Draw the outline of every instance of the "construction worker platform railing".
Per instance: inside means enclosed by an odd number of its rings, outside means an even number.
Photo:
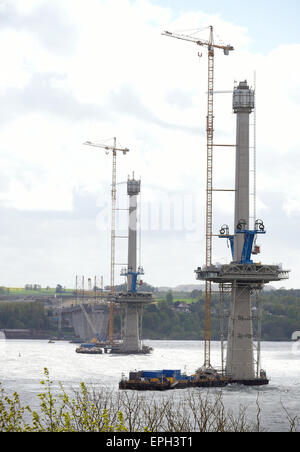
[[[119,293],[114,294],[114,296],[110,300],[118,304],[127,303],[140,303],[144,304],[147,303],[151,303],[153,302],[153,298],[152,293],[138,292],[133,293],[131,292],[121,292]]]
[[[289,275],[289,270],[283,270],[280,266],[274,265],[248,264],[238,264],[232,263],[228,265],[204,267],[203,269],[199,268],[195,271],[197,275],[197,280],[203,280],[217,283],[221,283],[237,281],[252,283],[264,284],[273,281],[278,281],[288,279]]]

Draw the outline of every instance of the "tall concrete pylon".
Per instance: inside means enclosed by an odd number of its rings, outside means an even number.
[[[255,96],[254,91],[249,88],[246,81],[240,82],[239,86],[234,89],[233,98],[233,110],[236,115],[236,162],[235,185],[235,208],[234,225],[237,226],[241,220],[245,221],[246,229],[249,229],[249,201],[250,197],[249,188],[250,173],[249,158],[249,122],[250,115],[255,107]],[[244,244],[244,237],[240,234],[235,234],[234,241],[234,261],[240,262]]]
[[[128,179],[127,186],[127,193],[129,197],[129,211],[128,234],[128,257],[127,280],[127,292],[132,294],[136,293],[136,288],[137,276],[142,272],[137,270],[137,198],[140,192],[140,181],[136,181],[133,177],[133,179]],[[124,322],[123,351],[127,352],[141,351],[140,326],[143,303],[140,303],[137,297],[135,297],[134,301],[127,302],[124,306],[125,311]]]
[[[228,324],[227,352],[225,369],[223,369],[223,340],[221,336],[222,346],[222,371],[230,382],[248,385],[264,385],[269,383],[265,373],[261,368],[260,351],[260,337],[257,338],[257,347],[256,370],[255,368],[252,299],[253,294],[260,300],[259,296],[265,284],[275,281],[280,281],[289,277],[289,272],[278,265],[267,265],[260,263],[255,263],[252,259],[252,254],[257,254],[255,239],[258,234],[265,234],[265,228],[262,220],[256,220],[254,229],[250,230],[249,217],[249,201],[250,197],[249,188],[250,171],[249,162],[249,117],[255,106],[255,92],[249,88],[247,81],[243,81],[234,89],[233,98],[233,109],[236,115],[236,159],[235,192],[234,229],[233,235],[229,233],[229,226],[223,225],[218,236],[230,240],[232,256],[232,263],[219,266],[213,264],[196,269],[197,279],[219,284],[222,303],[223,306],[225,290],[230,292],[230,310]],[[262,305],[259,300],[258,331],[260,332],[262,316]]]
[[[226,375],[236,380],[250,380],[255,378],[253,344],[253,334],[251,300],[251,287],[246,280],[238,282],[234,282],[232,287],[228,337],[226,369]],[[234,219],[235,233],[239,227],[245,230],[249,230],[249,177],[250,173],[249,160],[249,117],[255,106],[255,98],[254,91],[249,88],[246,81],[240,82],[239,86],[234,89],[233,98],[233,109],[236,116],[236,164],[235,187],[235,212]],[[243,234],[234,233],[234,262],[241,262],[245,239]]]
[[[128,233],[128,266],[120,274],[127,277],[127,292],[117,294],[116,298],[116,302],[120,304],[123,310],[123,342],[118,353],[133,353],[131,354],[148,353],[151,351],[150,347],[143,346],[141,340],[142,315],[144,305],[152,302],[152,293],[137,292],[137,280],[138,276],[144,274],[142,267],[137,267],[137,198],[140,192],[141,181],[135,180],[133,175],[132,179],[128,178],[127,185],[127,193],[129,197],[129,210]]]
[[[137,272],[137,198],[140,193],[141,181],[138,181],[133,178],[127,180],[127,193],[129,197],[129,210],[128,233],[128,270],[131,269],[132,274],[128,274],[127,279],[127,288],[129,292],[132,286],[133,278],[133,274]]]

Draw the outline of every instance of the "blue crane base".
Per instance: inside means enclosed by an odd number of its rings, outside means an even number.
[[[251,259],[251,257],[253,249],[253,245],[255,237],[258,234],[263,234],[267,233],[265,231],[251,230],[245,230],[241,231],[237,230],[235,234],[244,234],[245,238],[244,239],[244,244],[240,263],[243,264],[252,264],[253,262]],[[219,235],[219,238],[225,238],[229,239],[231,249],[232,257],[234,260],[234,235]]]
[[[122,273],[122,276],[126,276],[131,275],[132,277],[131,285],[130,290],[131,293],[136,293],[137,291],[137,277],[140,275],[145,274],[143,273],[138,271],[138,272],[127,271],[127,272]]]

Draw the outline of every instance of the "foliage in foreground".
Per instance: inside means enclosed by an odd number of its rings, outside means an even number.
[[[149,400],[141,393],[124,391],[118,392],[92,388],[88,389],[82,382],[79,390],[74,390],[71,398],[60,384],[61,393],[53,394],[53,383],[50,379],[48,370],[44,369],[45,378],[41,383],[44,391],[39,394],[39,410],[34,410],[28,406],[23,406],[17,393],[8,398],[4,390],[0,385],[0,432],[259,432],[264,431],[261,425],[261,411],[257,400],[257,413],[255,421],[248,421],[246,407],[240,407],[238,414],[233,415],[231,411],[226,410],[223,403],[222,393],[212,395],[196,390],[185,391],[176,397],[172,396],[164,397],[161,393],[159,398],[153,397]],[[288,412],[284,409],[290,425],[290,431],[296,431],[299,427],[299,421],[297,417],[292,418]]]

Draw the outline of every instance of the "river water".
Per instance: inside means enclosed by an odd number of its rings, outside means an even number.
[[[118,383],[123,373],[127,376],[130,370],[180,369],[190,374],[203,364],[203,343],[199,341],[145,341],[144,343],[153,347],[154,351],[151,355],[131,355],[127,356],[106,354],[100,355],[82,355],[75,352],[77,345],[62,341],[51,343],[47,341],[27,340],[6,340],[0,336],[0,381],[5,390],[10,394],[15,391],[20,395],[22,403],[34,406],[38,402],[37,395],[42,389],[40,382],[43,378],[44,367],[49,370],[51,380],[56,384],[61,382],[65,389],[77,387],[81,381],[102,387],[118,390]],[[270,431],[276,432],[288,430],[289,424],[283,406],[291,416],[300,416],[300,342],[294,343],[287,343],[264,342],[262,346],[262,355],[263,367],[271,380],[269,386],[256,388],[237,386],[222,387],[224,405],[235,412],[242,406],[246,406],[249,416],[255,418],[257,397],[262,411],[261,415],[263,427]],[[220,343],[212,342],[212,364],[220,367]],[[178,393],[182,390],[165,392],[164,395]],[[209,389],[213,393],[221,390]]]

